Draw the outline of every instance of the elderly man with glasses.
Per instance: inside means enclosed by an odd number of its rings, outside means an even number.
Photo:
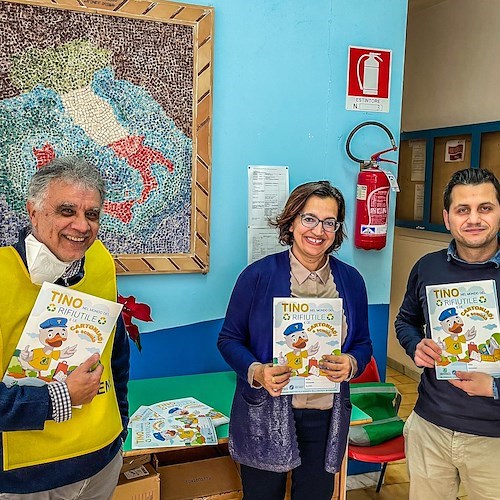
[[[110,499],[115,488],[122,463],[121,446],[127,434],[128,411],[127,386],[129,367],[129,344],[121,317],[117,326],[100,357],[95,353],[70,373],[64,382],[55,381],[39,386],[15,386],[8,388],[0,382],[0,444],[3,452],[0,461],[0,500]],[[102,243],[96,239],[104,196],[104,183],[96,167],[78,158],[54,159],[34,174],[28,189],[27,208],[31,226],[23,231],[16,245],[0,248],[0,361],[5,372],[43,282],[49,282],[114,301],[117,296],[114,261]]]

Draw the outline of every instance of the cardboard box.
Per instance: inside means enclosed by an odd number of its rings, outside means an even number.
[[[151,462],[151,454],[146,454],[142,455],[125,457],[124,455],[123,460],[123,464],[120,472],[122,473],[129,470],[135,469],[150,462]]]
[[[236,500],[242,498],[242,490],[241,481],[235,462],[228,456],[218,457],[164,466],[159,466],[161,495],[161,500]]]
[[[151,464],[147,463],[136,468],[121,472],[118,483],[113,496],[113,500],[160,500],[160,476]]]
[[[192,462],[225,456],[228,456],[227,446],[225,447],[219,445],[215,446],[199,446],[178,448],[174,448],[168,451],[154,454],[153,458],[157,461],[153,464],[158,471],[158,466],[164,466]]]

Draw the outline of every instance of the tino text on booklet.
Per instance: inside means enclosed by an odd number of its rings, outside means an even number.
[[[426,292],[432,339],[442,348],[441,360],[436,363],[436,375],[438,379],[456,379],[456,370],[470,372],[476,371],[488,373],[493,376],[500,376],[500,327],[497,292],[494,279],[468,282],[426,286]]]
[[[274,334],[273,351],[273,364],[292,367],[292,375],[288,384],[282,390],[282,395],[300,393],[328,393],[339,392],[341,385],[327,379],[328,372],[320,368],[319,362],[323,355],[341,355],[342,321],[343,316],[342,299],[322,298],[274,298],[273,311]]]
[[[110,336],[123,305],[102,298],[50,283],[44,282],[42,286],[8,365],[2,381],[8,388],[17,385],[42,385],[54,380],[64,381],[71,372],[96,352],[101,354]]]

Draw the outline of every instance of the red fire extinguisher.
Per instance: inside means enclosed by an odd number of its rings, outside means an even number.
[[[389,202],[389,195],[391,187],[398,191],[397,183],[393,174],[380,168],[380,162],[397,163],[392,160],[382,158],[381,155],[390,151],[396,151],[397,147],[390,131],[383,125],[377,122],[365,122],[354,129],[349,136],[346,146],[347,153],[352,159],[360,164],[361,169],[357,179],[356,196],[356,209],[354,233],[354,243],[356,248],[368,250],[372,249],[379,250],[385,247],[387,239],[387,225]],[[350,153],[349,144],[355,132],[364,125],[377,125],[384,129],[389,136],[393,147],[373,154],[369,161],[359,160]]]

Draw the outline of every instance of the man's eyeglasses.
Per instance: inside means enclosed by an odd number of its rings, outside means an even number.
[[[321,221],[324,231],[332,233],[336,232],[339,229],[340,225],[336,218],[329,218],[322,220],[314,215],[306,213],[300,213],[301,222],[304,227],[311,228],[315,228]]]

